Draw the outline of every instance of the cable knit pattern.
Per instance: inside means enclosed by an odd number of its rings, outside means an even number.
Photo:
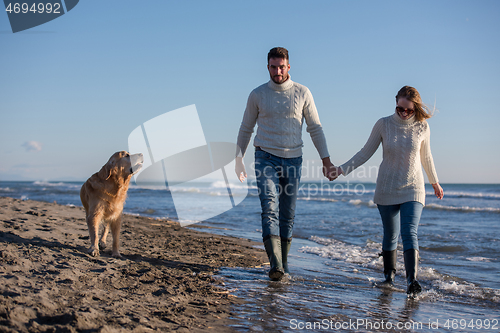
[[[253,146],[259,147],[263,150],[277,156],[285,158],[292,158],[302,156],[302,128],[304,119],[313,142],[321,158],[329,157],[326,141],[312,95],[308,88],[289,79],[281,84],[276,84],[272,80],[256,88],[250,93],[237,140],[238,149],[237,156],[244,156],[256,123],[258,127]]]
[[[437,176],[430,148],[430,130],[427,121],[418,121],[413,117],[407,120],[401,119],[396,113],[391,116],[379,119],[373,128],[371,135],[363,148],[347,162],[341,166],[344,175],[347,175],[367,161],[375,153],[381,142],[383,147],[383,160],[379,169],[374,199],[374,203],[382,205],[390,205],[399,204],[410,201],[417,201],[425,205],[425,194],[424,179],[421,166],[422,164],[431,184],[439,182]]]

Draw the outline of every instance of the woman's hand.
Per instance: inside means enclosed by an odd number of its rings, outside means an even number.
[[[237,176],[240,181],[240,182],[244,182],[244,181],[247,177],[247,175],[243,161],[243,158],[241,157],[236,157],[235,160],[235,171]]]
[[[323,175],[331,181],[335,180],[340,174],[338,172],[337,167],[334,166],[329,157],[326,157],[322,159],[323,166],[322,171],[323,171]]]
[[[444,192],[442,188],[439,183],[434,183],[436,184],[432,184],[432,186],[434,190],[435,194],[438,199],[442,199],[444,195]]]

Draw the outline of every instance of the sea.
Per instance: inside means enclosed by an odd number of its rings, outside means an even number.
[[[399,243],[396,280],[394,289],[381,287],[383,265],[381,256],[382,226],[379,214],[373,199],[375,183],[337,183],[309,182],[302,184],[297,203],[293,242],[289,257],[291,274],[282,281],[274,282],[269,280],[266,265],[253,268],[222,268],[218,275],[233,296],[246,300],[232,310],[232,327],[235,332],[286,332],[307,331],[326,332],[330,331],[349,332],[500,332],[500,184],[442,184],[445,194],[441,201],[435,197],[431,186],[426,185],[426,203],[419,226],[420,264],[418,278],[424,290],[416,299],[407,297],[402,247]],[[178,219],[174,202],[184,204],[196,211],[217,207],[227,198],[228,188],[224,182],[206,182],[170,188],[163,186],[130,186],[124,212],[148,217]],[[232,185],[230,194],[240,203],[218,215],[196,224],[194,220],[185,227],[218,234],[246,238],[261,243],[260,203],[254,183]],[[79,192],[82,182],[15,182],[1,181],[0,195],[25,200],[29,199],[69,205],[81,206]]]

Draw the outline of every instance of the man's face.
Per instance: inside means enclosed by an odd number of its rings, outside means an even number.
[[[288,72],[290,68],[290,65],[289,65],[287,60],[282,58],[270,58],[267,67],[271,78],[275,83],[280,84],[284,82],[288,79]]]

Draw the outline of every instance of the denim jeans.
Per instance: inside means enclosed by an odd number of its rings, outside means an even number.
[[[302,157],[292,158],[282,158],[258,149],[255,152],[255,168],[257,184],[262,211],[262,234],[264,241],[272,236],[290,239],[292,238],[294,220],[295,216],[295,209],[301,173]]]
[[[385,251],[391,251],[397,249],[397,243],[400,232],[403,244],[403,250],[405,251],[411,249],[419,250],[417,232],[418,226],[423,208],[423,206],[420,202],[410,201],[402,204],[392,205],[377,205],[382,219],[384,232],[383,235],[382,249]]]

